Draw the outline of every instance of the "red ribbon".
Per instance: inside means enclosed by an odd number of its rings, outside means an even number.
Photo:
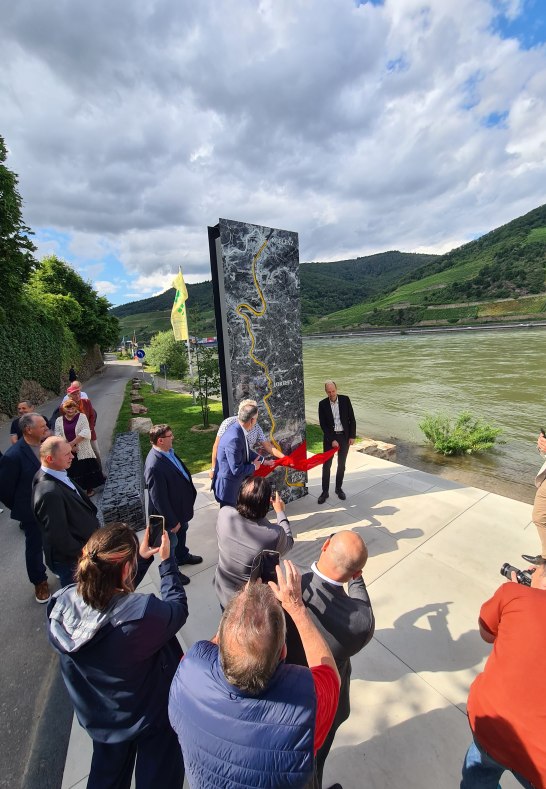
[[[275,459],[272,466],[268,466],[262,465],[255,471],[253,476],[260,477],[265,477],[272,471],[279,466],[289,467],[299,471],[307,471],[330,460],[338,450],[337,447],[321,453],[318,453],[307,458],[306,440],[295,449],[291,454],[279,459]]]

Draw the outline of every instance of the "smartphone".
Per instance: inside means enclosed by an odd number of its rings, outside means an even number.
[[[254,559],[251,568],[250,577],[249,581],[256,582],[260,577],[263,583],[270,581],[277,581],[276,567],[280,562],[280,555],[278,551],[269,550],[263,549]]]
[[[150,515],[148,523],[149,527],[149,546],[155,548],[161,546],[162,535],[165,530],[165,520],[164,516],[156,515]]]
[[[542,436],[546,438],[546,433],[544,428],[542,428],[541,427],[540,432],[542,435]]]

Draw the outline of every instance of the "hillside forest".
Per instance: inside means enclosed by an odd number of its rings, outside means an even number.
[[[391,251],[345,261],[301,263],[300,270],[303,332],[307,334],[387,328],[470,325],[510,322],[546,320],[546,204],[442,256]],[[140,342],[147,342],[152,335],[168,328],[174,293],[173,288],[158,296],[113,308],[112,313],[120,318],[121,331],[129,336],[134,330]],[[209,336],[216,334],[211,281],[188,286],[188,307],[195,310],[196,317],[189,331],[195,334]]]

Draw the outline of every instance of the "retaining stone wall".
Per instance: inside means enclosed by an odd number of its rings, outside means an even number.
[[[139,442],[139,433],[119,433],[115,438],[108,465],[108,476],[104,489],[101,502],[101,507],[104,523],[123,521],[136,531],[145,527],[143,466]]]

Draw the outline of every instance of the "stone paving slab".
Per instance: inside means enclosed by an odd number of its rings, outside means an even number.
[[[334,531],[353,528],[367,541],[370,557],[364,573],[376,615],[376,632],[370,644],[354,658],[351,691],[352,716],[339,730],[325,769],[324,787],[337,781],[346,789],[434,789],[459,786],[461,765],[471,737],[464,709],[469,686],[483,665],[491,648],[480,639],[476,623],[480,607],[502,581],[498,570],[504,561],[521,566],[520,553],[538,551],[537,538],[531,522],[531,506],[350,450],[344,487],[348,499],[342,503],[332,491],[324,506],[319,504],[321,469],[309,473],[309,495],[286,506],[296,542],[289,556],[304,569],[318,556],[323,541]],[[211,637],[216,631],[221,612],[211,584],[218,555],[215,528],[218,508],[212,497],[207,473],[194,476],[199,495],[188,535],[189,550],[204,556],[203,564],[181,568],[192,580],[187,589],[190,617],[178,636],[185,650],[198,639]],[[62,789],[83,788],[90,767],[91,741],[74,721]],[[138,591],[159,593],[159,576],[155,562]],[[519,785],[507,772],[502,782],[505,789],[513,789]]]

